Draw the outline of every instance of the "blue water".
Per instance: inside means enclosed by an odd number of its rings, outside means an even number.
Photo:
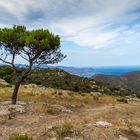
[[[48,68],[46,67],[55,68],[63,69],[63,70],[72,74],[77,75],[84,77],[89,77],[87,78],[91,77],[96,74],[114,75],[114,76],[126,74],[126,73],[136,71],[140,71],[140,66],[112,66],[96,67],[98,66],[94,67],[81,67],[83,68],[73,67],[60,66],[56,66],[48,65],[50,66],[42,65],[39,67],[44,68]],[[19,67],[25,67],[25,65],[16,65]]]
[[[77,75],[84,77],[89,77],[87,78],[94,76],[96,74],[114,75],[114,76],[126,74],[126,73],[136,71],[140,71],[140,66],[112,66],[96,67],[98,66],[94,67],[84,67],[80,68],[76,67],[72,67],[58,66],[54,66],[52,67],[51,65],[51,68],[56,68],[63,69],[63,70],[72,74]]]
[[[126,74],[126,73],[136,71],[140,71],[140,66],[116,66],[100,67],[87,67],[89,68],[85,67],[81,68],[73,67],[68,67],[60,66],[57,68],[63,69],[63,70],[75,75],[78,75],[84,77],[89,77],[87,78],[94,76],[96,74],[101,74],[110,75],[114,75],[114,76]]]
[[[96,67],[92,68],[94,72],[94,74],[100,74],[115,75],[121,75],[125,74],[129,72],[138,71],[140,71],[140,66],[121,66],[119,67],[115,66],[117,67],[113,66],[115,67],[111,66],[113,67],[110,66],[108,67]]]

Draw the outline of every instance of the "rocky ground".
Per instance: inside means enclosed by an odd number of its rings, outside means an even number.
[[[11,105],[9,101],[5,101],[9,99],[10,95],[11,88],[1,89],[0,98],[0,140],[8,140],[10,135],[17,133],[22,134],[28,134],[32,136],[34,140],[140,140],[140,100],[134,99],[129,99],[128,103],[124,103],[116,102],[116,97],[106,96],[99,97],[97,96],[92,96],[84,94],[80,95],[76,95],[68,91],[62,91],[51,89],[42,88],[36,87],[24,87],[21,86],[19,100],[23,101],[18,101],[17,105]]]

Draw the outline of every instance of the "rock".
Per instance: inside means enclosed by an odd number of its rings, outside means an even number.
[[[119,139],[117,140],[129,140],[127,138],[120,135],[119,134]]]
[[[69,106],[71,106],[71,107],[75,108],[77,106],[73,104]]]
[[[10,112],[11,110],[15,112],[24,113],[26,112],[23,106],[21,105],[10,105],[9,104],[8,109]]]
[[[6,80],[0,79],[0,80],[0,85],[8,86],[10,84],[5,81]]]
[[[10,105],[11,103],[11,101],[2,101],[4,102],[0,102],[0,104],[5,105]]]
[[[51,125],[46,128],[51,129],[54,127]]]
[[[91,92],[90,94],[94,96],[102,96],[102,93],[100,92]]]
[[[50,106],[61,111],[62,110],[67,109],[63,106],[54,104],[55,105],[52,105]]]
[[[93,126],[94,126],[94,124],[88,123],[84,125],[89,128]]]
[[[83,138],[81,137],[74,137],[73,140],[83,140]]]
[[[62,109],[62,112],[71,113],[73,112],[69,109]]]
[[[11,101],[2,101],[4,102],[0,102],[0,104],[5,105],[11,105]],[[26,105],[26,102],[22,101],[17,101],[16,105]]]
[[[83,138],[75,137],[74,138],[68,137],[64,137],[64,139],[62,140],[83,140]]]
[[[49,139],[51,140],[57,140],[57,138],[55,137],[53,138]]]
[[[74,140],[74,139],[70,137],[66,137],[62,140]]]
[[[51,107],[57,109],[59,111],[65,112],[68,113],[72,113],[72,111],[71,110],[66,108],[66,107],[59,105],[51,105]]]
[[[26,86],[34,88],[38,87],[38,85],[34,84],[29,84]]]
[[[3,110],[0,110],[0,116],[3,116],[11,114],[9,113],[11,112],[7,109]]]
[[[138,101],[139,103],[140,99],[136,98],[129,98],[128,101],[136,101],[137,102]]]
[[[96,121],[96,126],[99,127],[105,127],[112,126],[112,124],[106,121],[98,121],[97,123]]]
[[[28,104],[24,101],[17,101],[17,105],[25,105]]]

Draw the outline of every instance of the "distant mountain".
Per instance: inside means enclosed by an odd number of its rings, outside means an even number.
[[[107,75],[101,74],[99,74],[95,75],[91,78],[97,81],[102,82],[107,84],[111,84],[109,85],[120,88],[121,87],[126,88],[131,90],[140,91],[140,71],[136,71],[134,72],[130,72],[120,76]]]

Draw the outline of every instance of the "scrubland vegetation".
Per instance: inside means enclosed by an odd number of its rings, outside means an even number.
[[[49,88],[39,85],[31,84],[23,85],[20,87],[17,105],[15,105],[17,110],[16,112],[15,107],[11,109],[10,102],[5,102],[10,100],[11,90],[12,92],[13,87],[0,87],[0,107],[1,105],[0,114],[0,140],[7,139],[11,136],[11,140],[55,140],[62,140],[68,137],[75,140],[87,140],[99,139],[104,140],[108,139],[115,140],[123,137],[134,140],[139,140],[140,136],[140,119],[139,121],[140,113],[140,101],[125,97],[128,103],[124,103],[124,99],[123,98],[107,95],[94,95],[92,91],[92,93],[86,93],[76,92],[68,90],[64,90],[53,88]],[[113,125],[105,126],[95,124],[99,121],[107,121]],[[3,107],[10,109],[10,114],[6,114],[2,115],[2,111],[1,111]],[[24,138],[26,134],[30,138]],[[24,111],[21,110],[24,109]]]

